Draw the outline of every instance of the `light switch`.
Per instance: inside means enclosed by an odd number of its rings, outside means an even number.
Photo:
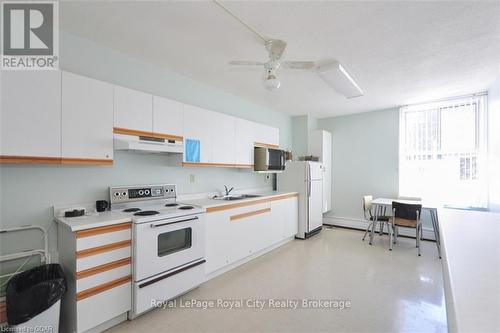
[[[190,174],[189,177],[189,181],[190,183],[194,183],[195,181],[195,175],[194,174]]]

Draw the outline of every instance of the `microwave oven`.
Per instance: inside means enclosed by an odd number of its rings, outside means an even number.
[[[281,171],[285,169],[285,162],[286,162],[284,150],[270,148],[260,147],[254,147],[254,171]]]

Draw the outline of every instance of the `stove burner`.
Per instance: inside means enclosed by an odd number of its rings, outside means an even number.
[[[180,207],[179,208],[179,209],[184,210],[189,210],[195,208],[192,206],[182,206]]]
[[[136,216],[146,216],[159,214],[159,212],[158,211],[148,210],[146,211],[141,211],[134,214]]]
[[[128,209],[124,209],[123,212],[136,212],[142,210],[139,208],[126,208]]]
[[[177,203],[169,203],[165,204],[165,207],[174,207],[180,205]]]

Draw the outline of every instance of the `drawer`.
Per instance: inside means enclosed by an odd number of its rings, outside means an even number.
[[[131,258],[126,258],[109,263],[86,270],[78,272],[76,275],[76,289],[77,293],[118,279],[127,276],[131,275]]]
[[[123,259],[130,258],[132,253],[131,245],[131,241],[129,240],[94,248],[76,252],[76,271],[79,272],[93,268],[119,260]]]
[[[77,331],[82,332],[86,331],[128,311],[131,309],[131,277],[117,282],[114,286],[93,295],[77,301]]]
[[[116,243],[121,241],[130,240],[131,238],[131,223],[124,223],[108,226],[89,229],[76,232],[76,250],[79,251],[96,247],[112,243]]]

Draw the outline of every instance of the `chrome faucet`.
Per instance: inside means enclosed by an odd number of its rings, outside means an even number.
[[[228,196],[230,193],[234,188],[235,187],[231,187],[229,190],[228,188],[225,184],[224,186],[225,190],[225,196]]]

